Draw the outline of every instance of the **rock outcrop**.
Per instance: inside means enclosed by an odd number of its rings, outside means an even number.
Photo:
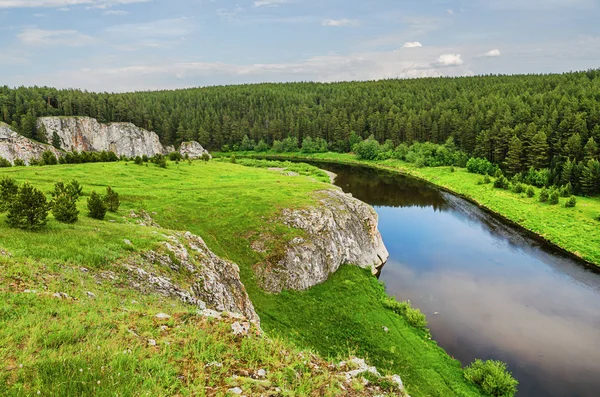
[[[146,155],[151,157],[157,154],[165,154],[165,151],[156,133],[142,129],[130,123],[117,123],[103,124],[92,118],[86,117],[43,117],[38,119],[38,129],[45,130],[47,141],[52,142],[56,134],[60,142],[60,148],[67,151],[111,151],[120,156],[132,157]]]
[[[197,159],[201,157],[205,153],[209,155],[211,159],[212,157],[207,150],[205,150],[198,142],[192,141],[187,142],[183,142],[180,147],[179,151],[181,155],[185,156],[186,154],[192,159]]]
[[[41,157],[43,152],[49,150],[53,152],[57,157],[62,154],[52,146],[33,141],[15,132],[6,124],[0,122],[0,157],[2,157],[13,163],[15,159],[21,159],[28,165],[32,159],[37,159]]]
[[[123,265],[129,270],[132,286],[144,292],[153,292],[177,298],[186,303],[194,305],[205,311],[228,312],[237,313],[254,322],[259,323],[259,318],[240,279],[238,266],[217,256],[209,249],[201,238],[187,232],[163,236],[168,240],[163,243],[161,249],[145,252],[140,256],[129,258]]]
[[[279,292],[286,289],[304,290],[323,282],[343,264],[350,264],[371,269],[374,275],[387,260],[389,255],[378,230],[378,215],[372,207],[344,193],[339,189],[332,189],[317,193],[323,196],[318,206],[304,209],[290,210],[283,210],[282,219],[286,225],[301,230],[305,236],[296,238],[291,241],[282,257],[271,258],[264,263],[257,265],[256,270],[261,286],[269,292]]]

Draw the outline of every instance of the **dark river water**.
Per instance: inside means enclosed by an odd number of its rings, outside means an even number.
[[[335,183],[347,192],[375,207],[379,215],[379,227],[391,257],[380,274],[389,294],[401,300],[409,300],[427,315],[433,337],[451,355],[466,365],[476,358],[501,360],[508,363],[510,371],[520,381],[518,396],[600,397],[600,274],[567,257],[546,244],[535,240],[516,228],[505,223],[468,202],[414,179],[364,168],[319,164],[322,168],[338,173]]]

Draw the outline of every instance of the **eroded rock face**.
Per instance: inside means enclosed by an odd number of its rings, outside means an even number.
[[[13,163],[16,158],[23,160],[28,165],[32,159],[37,159],[41,157],[43,152],[50,149],[57,157],[62,156],[60,152],[50,145],[39,143],[20,135],[14,131],[6,124],[0,122],[0,157],[2,157]]]
[[[202,310],[209,309],[219,312],[228,312],[237,313],[254,322],[259,323],[259,318],[248,296],[245,288],[239,277],[239,269],[237,265],[221,258],[212,253],[201,238],[187,232],[164,236],[168,239],[160,250],[146,252],[140,258],[130,258],[124,265],[129,271],[132,276],[132,283],[134,287],[145,292],[156,292],[166,296],[176,297],[186,303],[198,306]]]
[[[317,192],[323,196],[319,205],[311,208],[298,210],[284,210],[282,215],[283,221],[286,225],[303,231],[305,236],[293,239],[289,244],[284,256],[273,263],[264,263],[257,266],[256,270],[261,287],[271,292],[280,292],[285,289],[304,290],[323,282],[343,264],[351,264],[370,269],[375,273],[387,260],[389,255],[378,230],[378,215],[372,207],[344,193],[339,189]]]
[[[211,159],[212,157],[207,150],[204,149],[199,143],[194,141],[188,142],[183,142],[180,147],[179,151],[182,156],[188,155],[192,159],[197,159],[201,157],[205,153],[209,155]]]
[[[151,156],[164,153],[164,149],[156,133],[142,129],[130,123],[119,123],[101,124],[95,119],[87,117],[43,117],[38,119],[38,128],[43,126],[46,131],[47,141],[52,142],[54,134],[58,134],[61,149],[68,151],[111,151],[120,156],[124,155],[130,157],[146,155]]]

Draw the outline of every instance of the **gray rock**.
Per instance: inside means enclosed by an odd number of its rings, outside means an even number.
[[[127,239],[124,239],[123,241],[126,245],[131,246],[133,245],[131,241]]]
[[[130,123],[119,123],[101,124],[95,119],[87,117],[43,117],[38,119],[38,128],[45,127],[47,141],[51,143],[54,133],[58,135],[60,142],[60,148],[67,151],[111,151],[120,156],[124,155],[130,157],[146,155],[151,156],[164,153],[164,149],[156,133],[142,129]]]
[[[259,369],[256,374],[259,378],[265,378],[266,376],[266,371],[263,369]]]
[[[238,387],[236,387],[229,389],[228,392],[239,395],[241,395],[243,391],[242,389]]]
[[[157,344],[156,340],[150,339],[148,339],[148,345],[151,346],[156,346]]]
[[[194,141],[188,142],[183,142],[180,147],[179,152],[182,156],[188,155],[192,159],[196,159],[201,157],[205,153],[212,157],[208,151],[202,147],[199,143]]]
[[[234,335],[239,335],[244,336],[248,335],[251,326],[249,322],[234,322],[231,326]]]
[[[159,313],[154,316],[154,317],[158,319],[167,319],[171,318],[171,316],[167,314],[163,313]]]
[[[320,205],[311,208],[294,210],[284,210],[282,216],[284,223],[305,233],[303,238],[297,238],[291,241],[284,256],[275,263],[266,262],[257,266],[258,279],[261,286],[269,292],[280,292],[285,289],[304,290],[323,282],[343,264],[351,264],[371,269],[374,274],[387,260],[389,255],[378,230],[378,216],[374,209],[368,205],[345,194],[340,189],[332,189],[316,193],[321,195]]]
[[[87,294],[87,296],[91,298],[95,298],[97,296],[92,292],[88,291]]]
[[[7,124],[0,122],[0,157],[2,157],[13,163],[15,159],[22,159],[26,164],[30,163],[32,159],[37,159],[41,158],[43,152],[49,150],[53,152],[58,157],[62,156],[62,153],[50,145],[39,143],[20,135],[11,129]]]

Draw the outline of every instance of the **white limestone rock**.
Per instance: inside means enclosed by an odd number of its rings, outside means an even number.
[[[212,157],[209,152],[205,149],[198,142],[192,141],[187,142],[183,142],[180,147],[179,151],[182,156],[188,155],[192,159],[197,159],[201,157],[205,153]]]
[[[26,164],[30,163],[32,159],[37,159],[41,158],[43,152],[49,150],[53,152],[58,158],[63,154],[50,145],[40,143],[29,139],[12,130],[9,125],[0,122],[0,156],[6,159],[10,162],[14,164],[15,159],[22,159]]]

